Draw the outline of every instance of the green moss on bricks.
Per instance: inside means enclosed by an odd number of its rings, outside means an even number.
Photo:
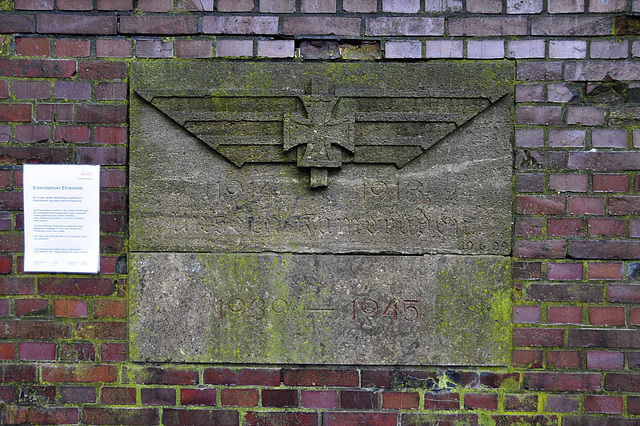
[[[12,0],[0,0],[0,10],[2,11],[6,11],[13,10],[14,8],[14,1]]]

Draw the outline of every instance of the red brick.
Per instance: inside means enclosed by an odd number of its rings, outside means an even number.
[[[154,408],[101,408],[85,407],[83,410],[83,424],[107,425],[108,424],[135,425],[159,425],[159,414],[158,409]]]
[[[72,143],[88,143],[90,140],[90,129],[85,126],[56,126],[54,133],[54,140]]]
[[[50,40],[43,38],[34,38],[16,37],[16,54],[23,56],[39,56],[46,57],[50,56]]]
[[[341,408],[350,409],[368,409],[370,410],[378,408],[378,398],[376,392],[362,391],[341,391]]]
[[[424,400],[424,410],[460,410],[460,395],[457,393],[425,393]]]
[[[132,44],[131,40],[123,39],[96,39],[96,57],[120,57],[125,58],[132,57]]]
[[[4,34],[13,33],[33,33],[34,29],[35,17],[32,15],[15,14],[4,11],[2,15],[0,15],[0,32]]]
[[[541,277],[541,262],[515,262],[513,266],[513,275],[515,279],[528,280],[539,280]]]
[[[178,58],[210,58],[212,55],[212,40],[176,40],[176,54]]]
[[[62,343],[59,347],[59,355],[58,357],[60,361],[71,361],[75,362],[86,361],[90,361],[94,362],[96,360],[95,351],[95,346],[91,343]]]
[[[584,219],[578,218],[549,218],[547,222],[547,235],[551,237],[560,236],[579,236],[583,235],[584,229]]]
[[[107,405],[136,405],[136,388],[116,387],[101,387],[101,403]]]
[[[94,317],[99,318],[105,317],[122,318],[126,318],[126,301],[119,299],[103,299],[94,301]]]
[[[564,331],[561,329],[551,329],[529,328],[518,328],[513,330],[513,346],[525,346],[529,347],[534,346],[552,347],[557,346],[562,346],[564,341]]]
[[[635,259],[640,258],[640,242],[632,241],[622,241],[618,240],[602,241],[586,241],[570,240],[568,243],[568,255],[573,258],[594,259]]]
[[[622,352],[606,351],[587,351],[587,368],[592,369],[615,369],[619,370],[624,368],[624,355]]]
[[[205,384],[224,385],[234,385],[247,386],[251,385],[260,386],[279,386],[281,369],[271,369],[249,368],[242,369],[216,368],[205,368],[203,378]]]
[[[548,394],[545,406],[545,410],[549,412],[578,412],[580,409],[580,401],[578,396],[560,395],[556,395]]]
[[[539,217],[517,217],[515,225],[515,235],[521,237],[542,237],[543,233],[543,219]]]
[[[5,99],[9,97],[9,86],[8,81],[4,80],[0,80],[0,98]]]
[[[15,140],[25,143],[40,143],[49,141],[51,138],[51,129],[49,125],[17,125],[15,131]]]
[[[570,152],[567,165],[569,169],[579,169],[601,171],[613,171],[636,170],[640,168],[640,152],[623,152],[617,151],[615,152]]]
[[[198,371],[186,369],[177,368],[145,367],[147,368],[128,368],[123,370],[122,377],[123,383],[153,384],[156,385],[194,385],[198,384]]]
[[[126,185],[126,174],[124,170],[118,169],[106,169],[102,168],[101,170],[100,183],[102,188],[124,188]]]
[[[262,389],[262,407],[298,407],[298,395],[297,390],[293,389]]]
[[[168,426],[197,425],[226,425],[235,426],[239,425],[239,416],[237,411],[233,410],[211,410],[175,409],[163,408],[162,424]],[[286,424],[284,423],[276,423],[279,424]]]
[[[611,326],[620,325],[625,325],[625,311],[623,307],[589,307],[589,320],[590,324],[597,325]]]
[[[11,252],[22,252],[24,245],[24,238],[22,234],[5,234],[1,240],[0,238],[0,251]]]
[[[552,106],[518,106],[516,109],[516,123],[523,125],[527,124],[532,125],[559,125],[562,121],[562,107]]]
[[[587,395],[585,398],[585,412],[590,413],[620,414],[622,413],[623,407],[623,400],[621,396],[592,395]]]
[[[83,104],[77,106],[77,121],[80,123],[125,123],[127,118],[127,107],[124,105],[93,105]]]
[[[70,104],[67,105],[63,104],[36,104],[36,121],[38,122],[47,121],[68,122],[74,120],[74,106]]]
[[[640,375],[636,374],[608,373],[605,379],[605,389],[608,391],[637,392],[640,392]]]
[[[548,307],[547,312],[547,322],[551,324],[580,324],[582,321],[582,307],[566,307]]]
[[[531,18],[531,35],[584,36],[610,35],[612,28],[612,19],[603,17],[561,16],[541,16]]]
[[[144,16],[120,16],[120,23],[119,30],[121,34],[139,34],[162,35],[196,34],[198,31],[198,19],[194,16],[171,16],[148,15]],[[202,17],[203,32],[207,34],[206,26],[207,18],[214,18],[212,17]]]
[[[602,218],[588,218],[588,234],[591,236],[624,236],[626,231],[626,227],[624,221],[620,219]]]
[[[87,100],[91,98],[91,84],[87,82],[65,81],[56,81],[54,90],[55,94],[55,99],[72,100]]]
[[[533,62],[527,61],[521,62],[519,61],[516,66],[516,75],[517,79],[525,81],[553,81],[562,80],[563,73],[562,70],[562,61],[548,62]]]
[[[137,5],[137,9],[141,11],[154,12],[169,12],[173,10],[173,0],[138,0]]]
[[[525,373],[525,383],[528,383],[528,390],[555,391],[595,391],[601,389],[601,375],[598,373]]]
[[[283,383],[287,386],[331,386],[354,387],[359,386],[359,376],[357,370],[341,370],[319,369],[285,369],[283,372]]]
[[[68,78],[73,77],[76,71],[76,62],[73,60],[51,60],[29,59],[0,59],[0,76],[35,78]]]
[[[382,395],[382,409],[399,409],[403,410],[412,409],[419,409],[419,394],[415,392],[384,392]]]
[[[547,278],[550,280],[581,280],[583,277],[583,265],[580,263],[549,263],[547,267]]]
[[[125,196],[122,192],[106,191],[102,191],[100,195],[100,209],[104,211],[122,211],[126,209],[126,200]],[[105,238],[104,236],[101,238]]]
[[[127,65],[125,62],[109,61],[83,61],[78,64],[78,73],[80,78],[87,79],[116,79],[125,78],[127,74]]]
[[[14,303],[14,309],[15,315],[19,317],[27,315],[48,316],[48,300],[44,299],[17,299]]]
[[[4,104],[0,106],[0,121],[7,122],[31,122],[31,116],[32,106],[28,104]]]
[[[360,30],[361,20],[357,18],[319,17],[308,17],[284,17],[282,26],[284,35],[326,35],[349,36],[360,36]],[[250,33],[252,25],[236,25],[231,23],[224,26],[229,27],[228,31],[240,31],[240,33]],[[266,26],[265,34],[275,34],[277,31],[277,21],[262,22],[260,26]]]
[[[60,408],[38,407],[19,407],[15,413],[11,416],[13,420],[9,420],[8,412],[6,410],[3,416],[3,420],[12,424],[18,419],[17,423],[20,424],[26,423],[31,424],[76,424],[78,420],[78,408]]]
[[[563,129],[555,130],[551,129],[553,130],[549,130],[549,147],[572,147],[581,148],[585,146],[585,142],[586,132],[580,129]]]
[[[547,354],[547,364],[548,368],[580,368],[582,365],[582,354],[578,351],[549,351]]]
[[[15,344],[13,343],[0,343],[0,360],[14,360],[15,356]]]
[[[126,344],[122,343],[102,343],[100,346],[101,358],[103,362],[123,362],[127,360],[126,353]]]
[[[623,279],[623,263],[590,262],[588,268],[588,275],[590,280],[619,280]]]
[[[54,308],[54,317],[77,317],[86,318],[88,315],[88,306],[87,302],[81,300],[65,299],[56,299],[53,304]]]
[[[498,400],[498,394],[483,394],[467,393],[464,397],[464,407],[471,410],[478,409],[493,411],[497,410]]]
[[[127,96],[127,87],[125,83],[102,82],[95,85],[95,94],[96,100],[126,100]]]
[[[338,408],[339,404],[338,394],[337,391],[310,391],[302,390],[301,395],[301,406],[307,408]]]
[[[524,411],[533,412],[537,411],[538,403],[538,395],[505,395],[504,404],[505,411]]]
[[[54,339],[68,339],[71,335],[68,324],[43,320],[2,320],[0,324],[3,327],[0,330],[0,338],[9,339],[51,340]]]
[[[189,11],[213,11],[214,6],[212,0],[180,0],[178,3],[178,10],[180,11],[184,10]]]
[[[640,349],[640,330],[632,329],[568,329],[568,346],[575,347],[619,348]]]
[[[592,146],[595,148],[627,148],[627,141],[628,133],[626,130],[610,129],[594,129],[592,132]]]
[[[640,414],[640,396],[628,396],[627,399],[627,410],[629,414]]]
[[[318,424],[318,413],[288,412],[248,412],[245,418],[246,425],[279,425],[314,426]]]
[[[117,33],[117,16],[98,16],[71,14],[41,14],[36,16],[36,32],[46,34],[69,34],[92,35],[113,35]]]
[[[575,174],[550,174],[549,189],[558,192],[587,192],[588,180],[587,175]]]
[[[35,365],[29,364],[4,364],[0,366],[0,379],[3,383],[14,382],[36,382],[36,369]]]
[[[0,316],[9,316],[10,312],[10,303],[9,299],[0,299]]]
[[[528,196],[520,196],[516,197],[516,214],[545,214],[549,215],[554,214],[564,214],[564,208],[565,198],[561,196],[537,196],[532,195]]]
[[[123,144],[127,142],[127,127],[96,127],[94,132],[95,144]]]
[[[541,308],[538,306],[513,306],[513,322],[515,323],[522,324],[526,323],[533,324],[537,324],[541,322]]]
[[[640,325],[640,307],[632,307],[631,310],[629,320],[630,325],[634,325],[635,326]]]
[[[92,387],[60,387],[61,395],[63,403],[94,403],[96,400],[96,389]]]
[[[572,196],[568,198],[567,207],[568,214],[573,214],[580,215],[584,214],[589,215],[603,215],[605,211],[604,201],[605,201],[603,197]]]
[[[93,0],[57,0],[57,8],[60,10],[93,10]]]
[[[180,394],[180,401],[181,405],[190,405],[209,406],[213,406],[217,405],[216,398],[216,389],[181,389]]]
[[[98,295],[107,296],[112,294],[115,289],[114,280],[107,278],[62,278],[44,277],[39,279],[38,286],[38,290],[41,295],[55,295],[78,296],[85,296]]]
[[[142,388],[141,391],[141,405],[166,406],[174,406],[176,401],[176,393],[175,389],[169,388]]]
[[[115,365],[44,365],[42,368],[42,382],[115,382],[117,378],[117,371]]]
[[[258,393],[256,389],[221,389],[221,402],[222,406],[245,406],[245,407],[258,405]]]
[[[126,165],[127,155],[127,149],[123,147],[85,147],[77,149],[78,163],[81,164],[97,164],[105,166],[116,165]]]
[[[349,412],[339,412],[323,412],[322,423],[325,426],[339,426],[356,425],[379,426],[396,426],[398,422],[397,414],[393,413],[379,413],[371,412],[367,413]]]
[[[553,259],[565,257],[565,242],[558,240],[544,240],[538,241],[516,240],[514,246],[514,254],[516,257],[527,258],[548,258]]]
[[[53,10],[53,0],[15,0],[14,4],[15,10]]]
[[[27,342],[20,342],[19,345],[19,360],[56,360],[56,343]]]
[[[108,11],[115,10],[124,11],[133,10],[133,0],[97,0],[97,10],[110,10]]]
[[[88,322],[78,323],[76,327],[76,335],[80,338],[91,340],[127,340],[127,331],[125,322],[113,322],[101,321],[99,322]]]
[[[86,40],[72,39],[60,39],[55,41],[56,49],[56,57],[88,57],[90,54],[90,41]]]

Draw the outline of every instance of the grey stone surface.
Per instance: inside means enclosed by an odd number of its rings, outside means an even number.
[[[186,63],[166,61],[132,63],[131,78],[130,219],[130,247],[133,252],[259,252],[308,253],[509,254],[511,249],[513,64],[501,61],[470,63],[312,63],[218,62]]]
[[[510,350],[510,258],[495,256],[396,256],[362,255],[133,253],[131,257],[130,318],[130,356],[134,361],[179,362],[392,365],[506,365]]]

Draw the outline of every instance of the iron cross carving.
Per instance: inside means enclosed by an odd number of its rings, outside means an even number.
[[[136,90],[135,92],[225,158],[240,168],[247,163],[296,163],[297,167],[309,171],[311,188],[328,187],[330,170],[338,171],[345,163],[368,164],[392,164],[401,168],[495,103],[497,99],[459,96],[429,96],[428,92],[412,90],[362,90],[345,87],[334,87],[326,79],[319,77],[308,82],[305,89],[227,89],[223,91],[209,90]]]

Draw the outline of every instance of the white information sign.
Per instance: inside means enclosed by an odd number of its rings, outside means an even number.
[[[62,272],[95,273],[99,271],[100,166],[82,165],[24,165],[23,174],[25,254],[24,259],[24,270],[30,272]]]

